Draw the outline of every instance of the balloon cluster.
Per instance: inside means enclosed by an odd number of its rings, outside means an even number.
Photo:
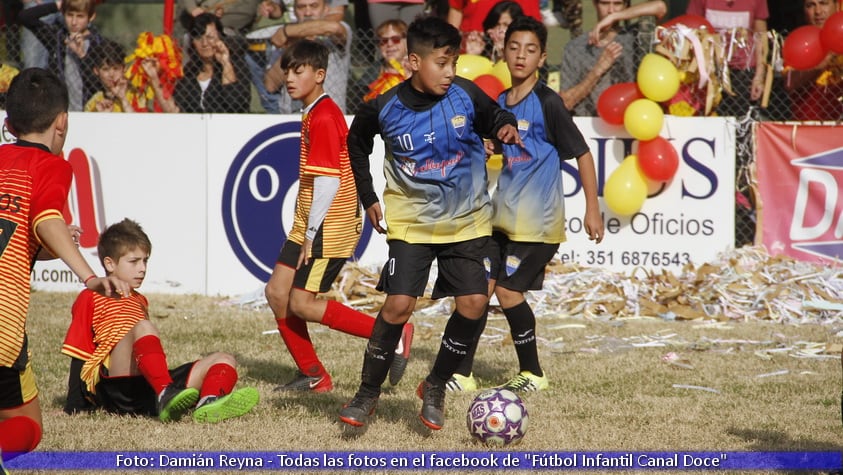
[[[511,87],[511,79],[509,71],[505,62],[501,61],[494,63],[489,59],[484,56],[471,54],[462,54],[458,57],[456,74],[461,77],[471,80],[494,100],[506,89]]]
[[[785,39],[782,49],[782,56],[784,60],[785,66],[789,66],[797,70],[808,70],[817,67],[825,58],[829,52],[843,54],[843,10],[832,15],[827,19],[822,28],[814,25],[806,25],[793,30]]]
[[[659,135],[664,121],[664,114],[659,102],[669,101],[678,92],[680,83],[678,71],[667,58],[651,52],[643,58],[639,67],[635,83],[620,83],[609,87],[598,98],[597,108],[599,116],[610,124],[623,125],[629,134],[640,141],[637,155],[630,155],[611,173],[604,186],[604,200],[609,209],[618,215],[627,216],[639,211],[647,197],[648,187],[647,180],[658,181],[669,181],[676,173],[679,163],[677,152],[669,142]]]

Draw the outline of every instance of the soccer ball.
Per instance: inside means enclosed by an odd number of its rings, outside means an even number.
[[[525,434],[528,426],[528,412],[520,397],[510,390],[498,388],[484,390],[476,396],[469,407],[466,419],[468,430],[473,437],[487,445],[502,446],[519,443]]]

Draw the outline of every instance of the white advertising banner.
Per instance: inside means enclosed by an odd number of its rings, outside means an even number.
[[[258,291],[268,277],[292,221],[292,212],[298,185],[300,116],[71,113],[69,135],[64,154],[74,167],[74,179],[66,217],[84,229],[81,248],[93,268],[102,272],[96,253],[96,237],[106,225],[128,217],[138,221],[150,236],[154,247],[143,292],[235,295]],[[621,271],[638,268],[679,270],[685,263],[705,263],[734,244],[734,124],[723,118],[667,118],[662,133],[679,152],[680,168],[670,183],[651,183],[650,194],[639,212],[626,218],[613,215],[601,202],[607,231],[603,244],[589,242],[582,229],[584,203],[574,160],[563,163],[569,241],[560,246],[560,260]],[[588,142],[595,159],[601,196],[604,183],[624,158],[638,147],[621,126],[610,126],[598,119],[576,118],[576,122]],[[32,276],[35,289],[77,291],[81,284],[61,262],[37,262]],[[380,265],[386,257],[386,243],[367,223],[354,256],[365,265]],[[376,189],[383,189],[383,144],[376,140],[371,162]],[[4,144],[12,140],[5,129],[0,139]]]

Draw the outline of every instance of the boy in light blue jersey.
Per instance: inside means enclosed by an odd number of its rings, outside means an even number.
[[[348,147],[358,193],[371,223],[378,232],[386,233],[389,246],[389,259],[383,269],[378,288],[388,293],[364,355],[361,385],[354,398],[340,411],[340,420],[353,426],[363,426],[373,413],[405,322],[411,317],[418,296],[423,294],[433,259],[438,261],[438,274],[432,297],[455,296],[455,310],[448,320],[438,355],[430,373],[417,389],[417,395],[423,400],[420,418],[427,427],[436,431],[444,425],[445,384],[472,345],[478,323],[487,306],[492,205],[488,194],[483,138],[496,138],[506,144],[520,143],[514,116],[503,110],[472,82],[455,76],[461,38],[459,31],[442,19],[429,17],[413,21],[408,30],[409,66],[413,73],[410,79],[365,104],[357,114],[349,130]],[[384,139],[386,153],[384,171],[387,183],[384,193],[387,228],[381,227],[382,211],[373,187],[368,158],[373,148],[373,137],[378,134]]]
[[[523,145],[502,145],[503,166],[493,198],[493,234],[492,279],[495,293],[509,325],[519,364],[519,372],[501,387],[518,392],[538,391],[548,387],[548,380],[539,363],[535,332],[536,326],[535,316],[525,297],[525,291],[542,289],[546,266],[566,239],[565,226],[564,193],[560,168],[561,161],[576,157],[582,187],[586,202],[585,229],[590,240],[600,243],[605,232],[598,205],[596,176],[593,157],[560,97],[539,80],[536,72],[545,63],[547,31],[543,24],[534,19],[526,17],[515,19],[505,34],[504,56],[512,78],[512,87],[499,96],[498,103],[516,116]],[[474,346],[448,384],[449,390],[460,390],[475,384],[471,374]]]

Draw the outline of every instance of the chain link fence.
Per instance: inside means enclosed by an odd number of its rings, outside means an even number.
[[[830,56],[823,64],[823,71],[811,73],[789,72],[781,67],[780,56],[782,37],[774,32],[767,34],[770,47],[767,89],[765,97],[758,101],[748,101],[748,89],[739,86],[738,82],[745,82],[752,73],[751,69],[724,71],[725,60],[703,64],[700,60],[705,55],[695,55],[694,48],[698,46],[691,37],[677,38],[645,22],[641,26],[636,45],[635,58],[654,51],[669,55],[679,66],[686,101],[690,107],[666,107],[669,113],[680,115],[705,115],[706,100],[713,101],[711,82],[699,88],[700,67],[716,69],[708,73],[719,82],[718,88],[729,81],[736,96],[720,90],[721,105],[729,102],[729,108],[711,107],[710,114],[734,115],[737,121],[736,246],[753,243],[755,225],[748,168],[753,159],[752,124],[757,121],[810,119],[843,120],[843,56]],[[297,112],[296,104],[288,104],[279,109],[275,108],[284,92],[273,94],[263,88],[263,73],[280,54],[265,39],[249,40],[241,36],[230,35],[227,39],[232,55],[238,57],[233,63],[240,88],[230,88],[229,93],[239,95],[227,99],[238,104],[236,111],[256,113],[275,112]],[[377,77],[381,62],[373,31],[354,30],[347,50],[343,47],[334,50],[339,61],[330,65],[326,80],[326,90],[343,106],[346,113],[354,115],[369,90],[369,84]],[[5,64],[19,67],[21,57],[18,40],[19,27],[6,25],[0,32],[6,39]],[[123,37],[111,39],[124,46],[126,56],[137,52],[137,34],[128,31]],[[556,73],[564,77],[567,71],[560,71],[561,57],[548,57],[548,64],[542,72],[545,81]],[[81,74],[82,80],[93,82],[87,85],[73,84],[68,85],[92,92],[103,88],[94,74]],[[191,39],[187,37],[175,37],[172,42],[189,51]],[[709,39],[714,48],[737,44],[724,38]],[[0,71],[0,91],[8,84],[6,76],[11,69],[5,66]],[[205,100],[205,104],[213,111],[213,102]],[[184,52],[183,62],[191,56]],[[194,88],[197,93],[202,94],[201,88]]]

